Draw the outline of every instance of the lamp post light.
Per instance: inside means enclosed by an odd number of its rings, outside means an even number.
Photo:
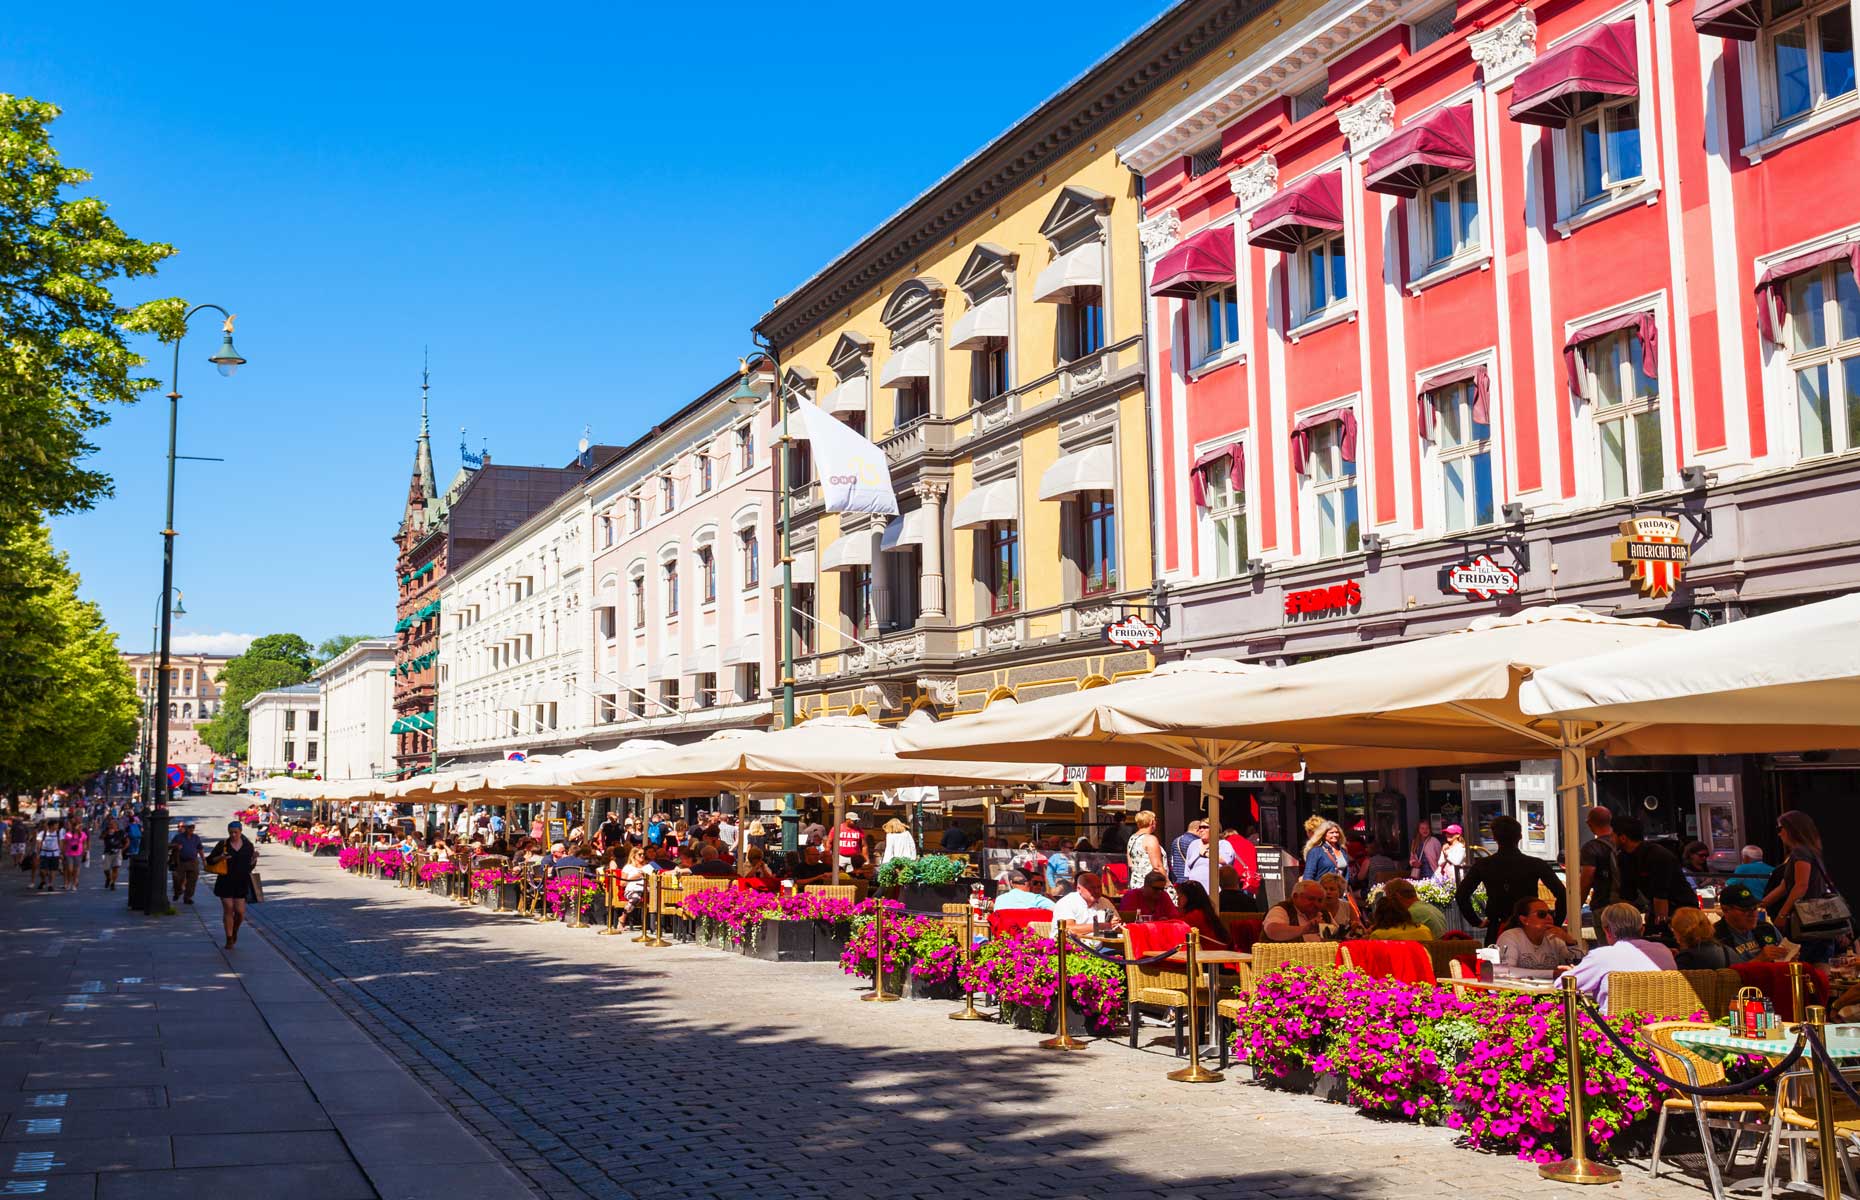
[[[757,408],[765,397],[778,411],[780,433],[776,461],[776,483],[780,504],[779,527],[782,608],[781,625],[782,651],[781,679],[783,728],[792,728],[795,724],[793,590],[791,531],[791,491],[788,478],[791,465],[788,407],[781,395],[781,363],[772,343],[761,342],[754,353],[742,361],[742,379],[727,399],[745,409]],[[781,820],[783,855],[792,855],[799,847],[799,814],[794,793],[785,794]]]
[[[234,315],[216,304],[201,304],[189,309],[182,318],[182,334],[175,339],[171,380],[167,454],[166,504],[163,537],[162,599],[160,615],[156,705],[157,718],[165,718],[169,701],[168,671],[171,657],[171,618],[173,613],[165,599],[173,590],[174,507],[176,448],[180,394],[178,380],[181,342],[194,315],[211,308],[223,318],[221,346],[207,359],[227,378],[246,362],[233,345]],[[157,791],[150,794],[144,839],[148,868],[144,911],[152,915],[171,911],[167,896],[168,805],[171,786],[167,777],[168,729],[166,719],[159,719],[156,728],[155,763]]]

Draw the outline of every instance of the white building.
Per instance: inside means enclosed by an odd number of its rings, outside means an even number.
[[[586,666],[588,610],[587,501],[577,487],[444,577],[438,587],[441,616],[437,716],[439,753],[443,764],[500,759],[513,750],[570,749],[584,733],[594,713]]]
[[[313,676],[320,689],[323,731],[322,776],[328,780],[369,779],[389,770],[394,766],[394,740],[390,732],[393,721],[393,671],[395,663],[395,644],[392,638],[361,640],[318,669]]]
[[[315,683],[304,683],[260,693],[245,704],[249,724],[247,765],[250,777],[261,778],[294,770],[318,774],[322,772],[321,688]]]

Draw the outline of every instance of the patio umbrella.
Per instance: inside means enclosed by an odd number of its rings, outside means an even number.
[[[1533,716],[1641,724],[1629,737],[1643,753],[1710,754],[1768,750],[1853,748],[1860,743],[1860,592],[1838,598],[1709,628],[1644,646],[1565,663],[1536,672],[1520,691],[1521,708]]]
[[[577,785],[671,794],[682,788],[752,792],[819,792],[833,795],[836,828],[843,821],[846,791],[947,784],[990,784],[1021,785],[1057,782],[1063,773],[1056,765],[1018,762],[902,760],[894,749],[898,733],[858,717],[823,717],[780,731],[733,731],[688,745],[640,756],[636,761],[609,767],[569,768],[559,776]],[[833,856],[833,882],[838,882],[838,855]]]

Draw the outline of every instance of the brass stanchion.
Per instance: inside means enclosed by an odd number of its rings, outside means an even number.
[[[1793,1008],[1793,1017],[1798,1022],[1805,1021],[1811,997],[1809,977],[1805,964],[1798,959],[1789,962],[1789,979]]]
[[[620,905],[616,903],[616,875],[610,875],[605,882],[604,896],[606,901],[606,926],[596,936],[615,936],[622,932],[618,927],[618,915],[621,910]],[[624,884],[618,887],[620,902],[624,903]]]
[[[987,1020],[987,1015],[977,1011],[974,1005],[974,993],[972,985],[965,980],[964,989],[965,1007],[960,1011],[949,1014],[949,1019],[966,1021]],[[964,941],[962,961],[965,966],[972,967],[973,961],[973,928],[974,912],[973,907],[965,907],[964,918]]]
[[[866,1002],[897,1002],[902,997],[885,992],[883,974],[884,923],[885,905],[883,898],[874,898],[874,947],[873,990],[859,998]]]
[[[1041,1049],[1075,1051],[1086,1049],[1088,1042],[1071,1037],[1069,1029],[1068,1011],[1069,1003],[1069,973],[1067,967],[1067,936],[1062,922],[1054,920],[1053,929],[1056,943],[1058,983],[1056,1015],[1057,1029],[1055,1036],[1042,1040],[1039,1044]]]
[[[640,932],[632,940],[637,943],[646,943],[651,940],[650,923],[652,913],[657,904],[659,871],[648,872],[644,900],[645,906],[640,915]]]
[[[1199,931],[1190,929],[1186,944],[1186,961],[1190,1054],[1191,1060],[1188,1066],[1169,1073],[1168,1077],[1171,1081],[1190,1083],[1209,1083],[1224,1080],[1224,1074],[1203,1067],[1200,1060],[1200,1044],[1198,986]]]
[[[1575,975],[1568,974],[1563,977],[1565,1051],[1568,1057],[1568,1095],[1567,1106],[1571,1152],[1569,1158],[1540,1166],[1540,1175],[1554,1181],[1582,1185],[1608,1184],[1619,1181],[1621,1176],[1618,1170],[1590,1159],[1587,1147],[1586,1118],[1584,1110],[1585,1089],[1579,1022],[1580,996]]]
[[[654,934],[645,940],[644,945],[655,947],[663,947],[670,944],[664,936],[665,917],[664,890],[660,877],[661,873],[655,873],[653,877],[655,883],[659,884],[651,907],[654,927]]]
[[[1817,1113],[1817,1153],[1823,1196],[1828,1200],[1841,1200],[1841,1171],[1834,1123],[1834,1088],[1822,1053],[1814,1053],[1812,1067]],[[1805,1008],[1804,1024],[1812,1029],[1821,1046],[1825,1051],[1827,1026],[1825,1007],[1811,1004]]]

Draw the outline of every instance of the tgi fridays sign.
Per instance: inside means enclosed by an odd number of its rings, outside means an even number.
[[[1621,565],[1625,578],[1648,598],[1668,597],[1679,583],[1689,559],[1689,547],[1679,518],[1662,515],[1641,515],[1622,522],[1619,527],[1620,535],[1611,544],[1611,560]]]
[[[1497,564],[1489,555],[1481,555],[1469,561],[1456,565],[1447,572],[1446,583],[1449,590],[1462,595],[1487,599],[1502,595],[1516,595],[1520,589],[1520,575],[1515,569]]]
[[[1323,587],[1290,591],[1284,594],[1284,615],[1287,620],[1322,618],[1348,612],[1360,608],[1362,601],[1361,587],[1357,581],[1351,580]]]

